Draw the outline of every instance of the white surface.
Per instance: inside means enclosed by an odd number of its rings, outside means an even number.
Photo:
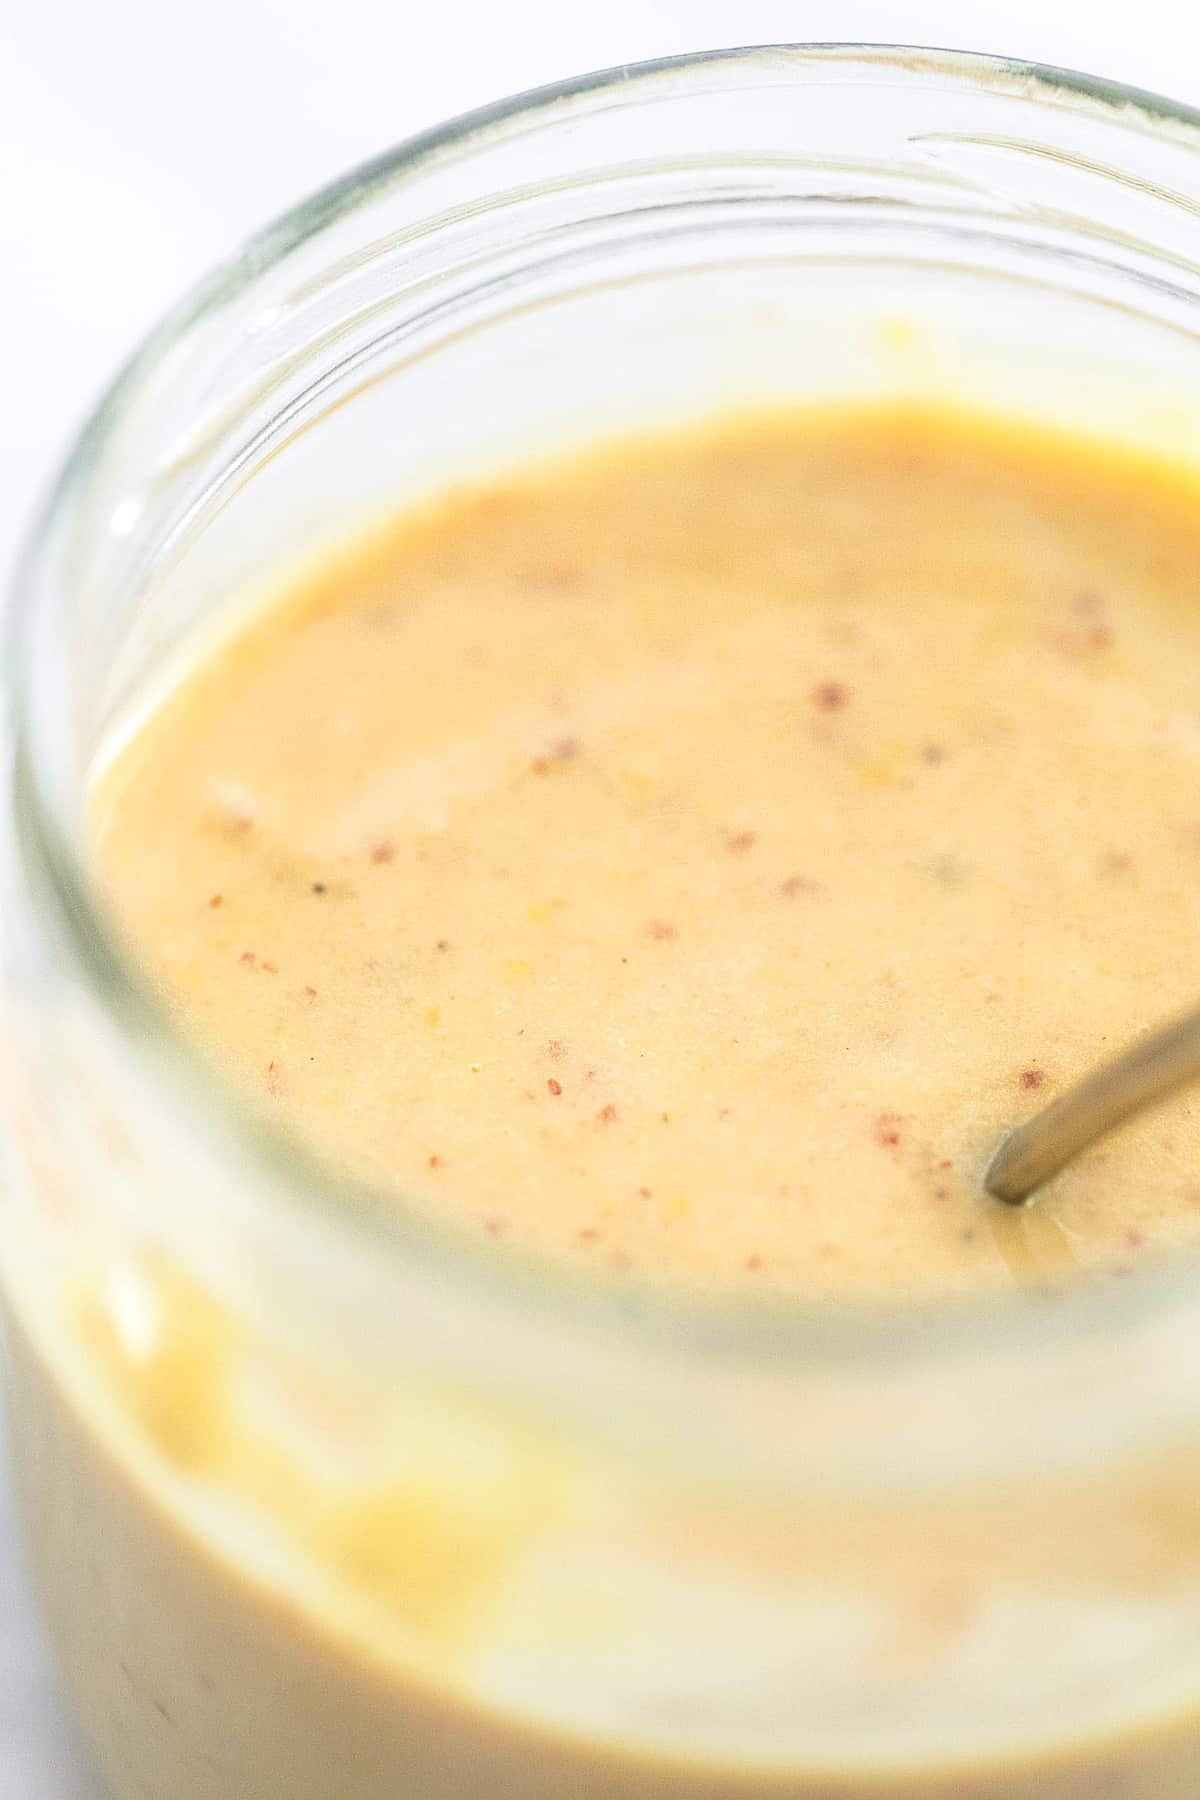
[[[174,296],[244,234],[336,172],[438,119],[509,92],[591,68],[720,44],[807,39],[896,40],[988,50],[1084,68],[1200,103],[1200,21],[1182,0],[1002,0],[602,0],[602,4],[477,0],[428,6],[400,0],[207,0],[203,9],[149,0],[43,0],[40,5],[0,0],[0,332],[4,346],[0,422],[0,566],[6,576],[15,537],[73,427],[121,358]],[[56,1700],[49,1664],[21,1575],[0,1442],[0,1800],[97,1800],[97,1788]]]

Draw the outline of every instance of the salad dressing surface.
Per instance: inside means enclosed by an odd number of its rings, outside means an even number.
[[[699,433],[636,441],[452,497],[388,526],[312,572],[184,681],[111,766],[95,797],[95,857],[114,919],[171,1011],[250,1097],[330,1159],[433,1216],[593,1270],[799,1297],[939,1294],[1058,1279],[1080,1267],[1119,1277],[1146,1253],[1200,1237],[1200,1101],[1187,1093],[1085,1156],[1019,1219],[981,1197],[980,1172],[998,1136],[1111,1050],[1200,993],[1200,496],[1195,483],[1129,457],[973,420],[891,410],[730,419]]]

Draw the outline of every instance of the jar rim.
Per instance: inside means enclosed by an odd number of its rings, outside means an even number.
[[[36,705],[41,687],[28,676],[37,659],[38,602],[51,552],[86,499],[90,474],[130,405],[183,335],[325,228],[444,159],[486,150],[495,133],[551,111],[629,103],[660,81],[701,79],[764,62],[893,68],[984,91],[1016,84],[1087,107],[1121,108],[1122,124],[1139,124],[1151,133],[1182,126],[1190,149],[1200,154],[1200,111],[1151,92],[1061,67],[951,48],[848,42],[783,43],[700,51],[605,69],[511,95],[417,134],[338,177],[262,228],[176,302],[116,375],[75,440],[29,532],[11,585],[5,620],[7,709],[12,722],[12,802],[24,868],[53,910],[53,927],[79,976],[142,1066],[166,1067],[187,1124],[205,1116],[227,1134],[235,1154],[296,1206],[413,1276],[449,1281],[465,1298],[474,1290],[540,1309],[550,1326],[565,1316],[688,1351],[802,1363],[921,1356],[936,1346],[979,1340],[1023,1345],[1143,1320],[1164,1306],[1200,1296],[1200,1255],[1177,1254],[1112,1285],[1082,1280],[1050,1306],[1032,1306],[1021,1289],[984,1296],[865,1302],[821,1302],[757,1296],[751,1301],[690,1292],[662,1283],[607,1283],[502,1246],[472,1242],[392,1195],[385,1198],[323,1165],[299,1143],[263,1122],[215,1076],[175,1027],[105,923],[66,813],[52,745],[57,722]]]

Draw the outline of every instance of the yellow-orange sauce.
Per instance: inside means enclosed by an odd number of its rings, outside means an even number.
[[[732,419],[699,433],[639,440],[457,495],[387,526],[307,575],[183,682],[110,767],[94,802],[95,857],[114,918],[173,1013],[242,1087],[329,1158],[437,1216],[591,1268],[803,1296],[944,1293],[1055,1277],[1078,1266],[1119,1276],[1146,1252],[1200,1235],[1200,1109],[1186,1094],[1084,1157],[1020,1220],[982,1199],[978,1176],[998,1135],[1111,1050],[1200,992],[1199,490],[1195,482],[1134,458],[966,418],[868,409]]]

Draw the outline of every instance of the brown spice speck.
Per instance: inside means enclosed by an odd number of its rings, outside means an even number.
[[[652,1195],[652,1190],[646,1186],[640,1186],[638,1189],[639,1196],[643,1199],[649,1199]]]
[[[677,928],[669,922],[660,919],[656,919],[649,922],[647,926],[647,934],[653,939],[659,941],[672,941],[677,939],[679,934]]]
[[[921,758],[927,764],[933,766],[942,764],[946,759],[946,751],[940,744],[930,743],[923,746],[921,750]]]
[[[430,1170],[437,1170],[443,1166],[443,1161],[440,1155],[435,1153],[430,1155],[427,1160],[427,1165]]]
[[[251,968],[257,966],[257,955],[253,952],[248,950],[241,953],[239,960],[242,965]]]
[[[530,765],[531,771],[538,776],[546,776],[557,766],[574,760],[580,755],[580,741],[573,737],[562,737],[554,740],[547,752],[540,754],[532,759]]]
[[[520,578],[524,585],[538,592],[553,593],[574,591],[582,585],[582,571],[577,567],[565,563],[531,567],[522,571]]]
[[[615,1122],[617,1118],[617,1109],[614,1103],[608,1103],[596,1114],[598,1123],[607,1124]]]
[[[223,895],[219,893],[215,893],[209,898],[208,905],[210,909],[215,909],[220,908],[223,904]]]
[[[564,1042],[560,1040],[554,1039],[547,1042],[547,1052],[550,1057],[555,1060],[560,1060],[566,1055],[566,1046]]]
[[[1019,1079],[1022,1088],[1028,1090],[1036,1090],[1041,1088],[1045,1080],[1045,1074],[1043,1070],[1037,1067],[1030,1067],[1021,1071]]]
[[[311,892],[315,895],[324,895],[327,891],[327,886],[324,882],[318,881],[314,881],[311,885]]]
[[[450,948],[450,943],[448,939],[443,938],[436,941],[436,949],[440,952],[447,952]]]
[[[930,858],[927,865],[929,873],[940,883],[949,888],[961,887],[968,879],[972,871],[972,866],[957,856],[942,853]]]
[[[1125,1242],[1131,1249],[1141,1249],[1147,1241],[1144,1233],[1136,1229],[1131,1229],[1126,1232]]]
[[[306,984],[304,988],[304,994],[310,1000],[315,1000],[318,996],[318,990],[310,984]]]
[[[754,1254],[747,1257],[744,1265],[746,1269],[751,1272],[756,1272],[761,1270],[763,1266],[763,1259],[761,1255]]]
[[[781,884],[780,891],[784,897],[793,898],[801,894],[814,894],[820,891],[820,884],[809,877],[802,875],[794,875],[784,880]]]
[[[582,1242],[593,1242],[598,1241],[602,1234],[598,1228],[594,1227],[586,1227],[578,1230],[576,1234],[578,1240]]]
[[[395,845],[389,840],[381,840],[370,847],[369,860],[374,866],[389,863],[393,860],[395,853]]]
[[[278,966],[272,962],[264,960],[261,964],[263,971],[272,975],[276,975],[279,973]]]
[[[484,1221],[484,1228],[491,1236],[498,1236],[503,1232],[505,1220],[497,1216],[491,1216]]]
[[[874,1125],[875,1140],[881,1147],[894,1148],[900,1146],[902,1135],[901,1127],[902,1123],[900,1115],[890,1112],[885,1112],[878,1115]]]
[[[551,1095],[556,1097],[561,1096],[563,1091],[561,1083],[556,1079],[552,1077],[547,1080],[546,1086]]]
[[[813,702],[820,710],[827,711],[841,710],[847,705],[849,698],[849,690],[844,684],[834,681],[827,681],[818,684],[812,691]]]
[[[726,847],[732,853],[743,853],[753,848],[757,841],[757,834],[747,829],[726,835]]]
[[[1064,655],[1076,659],[1091,652],[1103,651],[1111,647],[1114,641],[1114,632],[1105,615],[1105,603],[1103,595],[1090,588],[1075,595],[1071,608],[1077,619],[1050,633],[1051,642]]]

